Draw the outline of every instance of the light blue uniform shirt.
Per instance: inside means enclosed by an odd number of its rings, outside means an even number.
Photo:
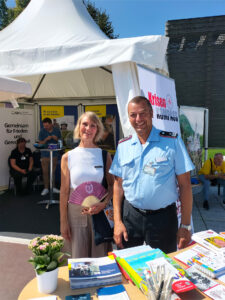
[[[129,138],[119,144],[109,172],[123,179],[123,188],[125,197],[134,207],[144,209],[156,210],[167,206],[175,202],[178,198],[177,184],[176,175],[180,175],[194,169],[194,166],[187,152],[185,145],[180,137],[172,137],[160,136],[161,129],[160,131],[153,126],[150,134],[145,144],[141,144],[136,134]]]

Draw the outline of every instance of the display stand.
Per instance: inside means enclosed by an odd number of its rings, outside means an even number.
[[[59,204],[59,200],[55,200],[53,197],[53,152],[58,152],[62,150],[63,149],[40,149],[40,151],[44,151],[49,152],[50,156],[50,184],[49,195],[49,199],[47,200],[43,200],[36,203],[39,204],[47,204],[46,207],[46,209],[48,209],[50,205],[57,204]]]

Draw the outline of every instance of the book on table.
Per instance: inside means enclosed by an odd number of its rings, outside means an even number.
[[[225,274],[225,261],[221,256],[210,250],[201,246],[197,245],[196,245],[189,249],[188,249],[176,255],[175,256],[174,258],[180,261],[186,265],[188,267],[192,267],[190,266],[195,265],[196,268],[212,278],[217,278],[222,275]]]
[[[68,259],[68,263],[70,286],[72,289],[85,288],[89,287],[105,285],[117,283],[121,283],[122,279],[122,275],[115,260],[113,256],[106,256],[108,257],[92,258],[86,258]]]
[[[116,286],[107,287],[103,287],[96,290],[97,294],[99,300],[128,300],[130,299],[123,285],[114,285]]]
[[[138,288],[143,289],[147,290],[147,285],[144,285],[145,279],[145,270],[150,274],[149,263],[159,258],[164,258],[163,263],[168,265],[168,266],[173,273],[173,277],[174,281],[183,281],[184,285],[183,286],[183,291],[188,289],[190,290],[195,288],[195,287],[185,275],[187,275],[186,271],[179,265],[162,251],[159,249],[154,249],[140,253],[126,257],[116,257],[117,261],[137,286]],[[173,291],[177,292],[176,290]]]
[[[198,232],[193,234],[192,237],[192,239],[196,242],[209,249],[219,254],[221,254],[221,256],[225,257],[225,237],[212,230],[206,230],[204,231]]]
[[[123,258],[136,254],[151,250],[153,248],[148,245],[140,245],[142,246],[137,246],[123,249],[117,250],[113,250],[113,251],[108,253],[108,255],[113,255],[115,259],[117,257]],[[126,279],[133,283],[133,281],[127,273],[121,266],[122,265],[118,264],[119,267],[121,272]]]
[[[84,293],[86,294],[72,295],[67,295],[65,298],[65,300],[91,300],[91,294],[89,293]]]

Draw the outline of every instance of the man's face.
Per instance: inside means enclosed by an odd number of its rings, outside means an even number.
[[[138,104],[132,102],[128,104],[128,112],[129,120],[132,126],[135,130],[138,135],[149,135],[150,132],[152,128],[152,121],[153,113],[151,109],[151,112],[147,104],[143,101]]]
[[[61,130],[67,130],[67,125],[65,124],[61,124]]]
[[[221,166],[223,161],[223,156],[221,155],[216,155],[214,158],[214,162],[216,166]]]
[[[43,123],[44,130],[45,129],[48,131],[50,131],[53,127],[54,126],[50,123],[47,122]]]

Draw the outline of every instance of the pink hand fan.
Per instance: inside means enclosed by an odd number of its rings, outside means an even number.
[[[100,183],[92,181],[88,181],[90,182],[85,182],[81,184],[71,193],[69,201],[71,203],[84,206],[90,206],[101,201],[107,195],[107,191]]]

